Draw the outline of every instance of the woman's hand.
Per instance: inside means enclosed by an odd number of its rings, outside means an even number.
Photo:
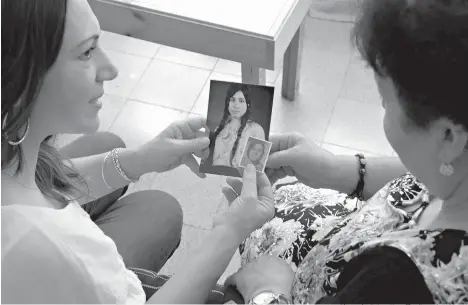
[[[242,295],[245,302],[250,302],[257,294],[264,292],[272,292],[276,294],[283,294],[291,301],[291,289],[294,278],[294,273],[290,266],[282,259],[278,257],[269,255],[265,255],[260,257],[241,268],[238,272],[230,276],[225,283],[226,286],[234,286]]]
[[[311,187],[320,188],[327,186],[326,182],[333,164],[334,155],[326,150],[321,148],[301,134],[297,133],[292,133],[288,134],[281,134],[272,136],[269,141],[273,142],[265,172],[273,185],[278,180],[288,176],[295,176],[301,182]]]
[[[202,127],[206,129],[206,119],[201,117],[197,117],[173,123],[152,140],[148,142],[139,148],[136,155],[139,159],[140,173],[157,172],[163,172],[171,170],[183,164],[187,165],[192,172],[203,178],[207,176],[199,171],[199,164],[194,155],[201,158],[208,154],[208,149],[210,142],[205,132],[201,131]]]
[[[240,242],[246,238],[254,231],[262,226],[274,216],[274,200],[272,188],[266,175],[262,173],[257,173],[253,165],[248,165],[243,172],[243,179],[242,181],[228,177],[227,182],[230,187],[224,187],[223,192],[229,204],[221,208],[214,222],[214,226],[227,226],[231,230],[236,231]]]

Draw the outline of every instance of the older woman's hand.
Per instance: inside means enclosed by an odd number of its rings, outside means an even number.
[[[241,268],[238,272],[232,275],[226,280],[225,285],[236,287],[243,297],[245,302],[250,302],[257,294],[264,292],[272,292],[276,294],[283,294],[291,301],[291,289],[294,278],[294,273],[291,267],[281,258],[274,256],[267,255],[260,257]]]
[[[270,137],[270,141],[273,142],[265,172],[273,185],[278,180],[288,176],[294,176],[301,182],[311,187],[322,187],[324,182],[320,180],[326,179],[334,160],[334,155],[326,150],[320,147],[299,133],[284,134],[274,135]]]
[[[204,178],[207,175],[199,172],[199,164],[194,155],[201,158],[208,153],[208,149],[210,142],[205,131],[200,130],[206,127],[206,119],[202,117],[197,117],[175,122],[170,125],[155,138],[140,147],[137,151],[138,164],[142,173],[155,172],[163,172],[171,170],[183,164],[187,165],[192,171],[200,177]]]
[[[243,172],[243,181],[231,178],[228,178],[227,182],[230,186],[223,188],[223,192],[228,202],[228,204],[221,207],[214,221],[214,226],[227,226],[232,230],[236,231],[240,242],[246,238],[254,231],[262,226],[268,221],[272,219],[274,215],[274,199],[271,185],[265,174],[256,172],[254,165],[248,165]]]

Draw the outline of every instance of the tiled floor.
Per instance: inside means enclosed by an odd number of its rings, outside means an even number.
[[[347,154],[363,151],[377,155],[392,155],[392,149],[386,141],[382,126],[383,111],[371,71],[360,61],[350,43],[351,24],[316,20],[309,18],[306,22],[304,35],[300,90],[295,102],[288,102],[281,97],[281,69],[267,72],[267,83],[276,86],[271,132],[300,131],[329,150],[339,154]],[[109,33],[103,33],[101,44],[120,71],[118,78],[105,86],[106,92],[101,118],[101,130],[109,130],[118,134],[132,147],[143,143],[154,136],[172,121],[197,114],[207,114],[209,79],[241,82],[240,64],[155,44]],[[173,274],[179,264],[186,259],[191,248],[207,235],[211,225],[211,221],[223,199],[220,190],[225,179],[213,175],[204,180],[198,179],[186,168],[179,168],[171,172],[157,175],[147,175],[137,184],[132,187],[132,191],[148,188],[163,189],[178,198],[186,215],[181,247],[164,268],[164,272]],[[240,260],[235,256],[225,275],[235,272]],[[59,143],[65,143],[76,137],[61,137]]]

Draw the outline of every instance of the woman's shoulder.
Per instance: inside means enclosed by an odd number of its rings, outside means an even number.
[[[248,120],[246,124],[246,127],[253,128],[261,128],[263,129],[260,124],[259,124],[256,122],[252,120]]]
[[[82,277],[86,274],[77,262],[77,253],[70,251],[64,243],[60,236],[62,232],[50,230],[50,226],[39,224],[46,219],[39,216],[41,222],[36,222],[20,209],[2,209],[2,266],[9,266],[2,271],[2,282],[10,283],[25,272],[29,273],[28,277],[37,279],[39,275],[37,274],[38,270],[42,270],[40,276],[44,277],[52,281],[59,271],[64,278],[78,276]],[[35,284],[40,286],[40,282]]]
[[[250,120],[246,123],[246,125],[245,130],[257,137],[264,137],[264,130],[262,126],[258,123],[254,121]]]
[[[87,213],[76,203],[71,203],[63,209],[57,210],[52,208],[22,205],[14,205],[2,207],[2,226],[8,234],[2,237],[2,246],[19,244],[23,245],[34,244],[41,240],[42,249],[55,249],[55,251],[63,253],[73,250],[72,253],[79,255],[81,253],[75,247],[79,245],[78,240],[86,240],[87,236],[91,241],[101,236],[94,234],[100,230],[95,230],[95,225],[90,219]]]
[[[5,213],[2,208],[2,264],[6,262],[18,262],[25,263],[26,261],[33,260],[47,265],[52,269],[60,265],[69,268],[74,265],[72,257],[75,253],[70,253],[70,256],[64,255],[67,251],[60,237],[61,232],[50,230],[50,226],[42,226],[28,218],[26,214],[14,212],[10,210]]]
[[[51,208],[14,204],[16,205],[2,206],[1,210],[2,228],[3,228],[2,232],[8,232],[8,234],[2,234],[2,247],[9,249],[16,245],[21,245],[35,242],[40,240],[43,245],[40,249],[52,248],[57,246],[54,242],[55,237],[61,233],[61,229],[54,234],[55,230],[50,228],[53,226],[53,218],[50,213],[55,211]]]
[[[434,301],[437,303],[464,303],[468,302],[468,284],[464,278],[464,274],[468,264],[468,232],[462,230],[444,229],[438,230],[409,230],[399,231],[387,234],[378,239],[363,245],[359,252],[364,253],[383,247],[391,247],[400,251],[406,256],[410,258],[428,285],[429,289],[435,297]]]
[[[64,244],[62,239],[56,237],[61,233],[53,234],[44,227],[38,226],[27,220],[18,218],[14,221],[26,225],[25,229],[19,232],[8,231],[8,235],[2,232],[2,301],[9,303],[100,303],[105,300],[113,302],[114,298],[103,298],[95,281],[83,262],[83,258]]]
[[[59,210],[48,208],[20,205],[14,206],[2,207],[2,226],[8,234],[2,236],[2,246],[9,245],[13,246],[19,244],[23,245],[22,248],[28,248],[30,243],[32,250],[39,239],[45,247],[52,249],[66,258],[72,257],[68,254],[73,253],[73,257],[79,257],[87,258],[89,253],[93,253],[95,258],[99,260],[106,256],[108,260],[112,255],[116,254],[114,261],[119,257],[115,249],[115,243],[100,230],[85,211],[76,203],[71,203],[63,209]]]
[[[71,204],[64,209],[57,210],[29,207],[12,207],[2,208],[2,225],[5,231],[2,231],[2,262],[16,267],[11,269],[8,275],[9,282],[14,281],[23,273],[40,273],[34,266],[43,266],[45,276],[55,279],[64,278],[60,285],[63,289],[67,289],[71,286],[82,286],[93,299],[89,300],[85,297],[70,295],[67,304],[71,300],[81,303],[116,303],[123,302],[128,298],[144,301],[144,296],[137,276],[131,272],[127,270],[114,242],[91,220],[86,212],[77,204]],[[13,274],[15,269],[23,265],[30,266],[29,270],[23,269],[19,274]],[[48,299],[44,295],[45,303],[51,303],[54,299]],[[58,297],[55,293],[50,297]]]
[[[42,232],[50,235],[50,238],[55,238],[67,233],[70,230],[76,229],[76,224],[82,222],[84,219],[89,218],[88,214],[81,208],[77,202],[71,202],[62,209],[56,209],[48,207],[29,205],[17,204],[6,206],[2,206],[2,221],[9,229],[10,233],[17,233],[19,227],[28,228],[29,230]]]
[[[410,173],[407,173],[395,178],[382,187],[368,202],[373,201],[380,201],[385,202],[395,207],[402,208],[400,207],[409,206],[421,203],[421,200],[423,200],[425,195],[429,196],[428,190],[423,183]]]

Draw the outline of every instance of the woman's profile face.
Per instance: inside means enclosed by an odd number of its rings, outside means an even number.
[[[69,0],[67,12],[64,37],[61,49],[55,63],[46,73],[43,84],[38,95],[34,109],[31,115],[31,125],[49,134],[64,133],[87,133],[96,131],[99,126],[99,120],[98,113],[102,106],[99,99],[104,92],[104,82],[115,78],[118,72],[99,45],[100,26],[87,1],[79,0]]]
[[[232,118],[236,118],[240,119],[246,113],[247,109],[247,103],[244,95],[242,91],[237,91],[230,99],[229,103],[229,107],[228,109],[230,114]]]
[[[264,147],[262,144],[258,143],[257,143],[253,145],[249,151],[248,155],[249,159],[253,162],[257,162],[260,161],[263,155],[264,151]]]

